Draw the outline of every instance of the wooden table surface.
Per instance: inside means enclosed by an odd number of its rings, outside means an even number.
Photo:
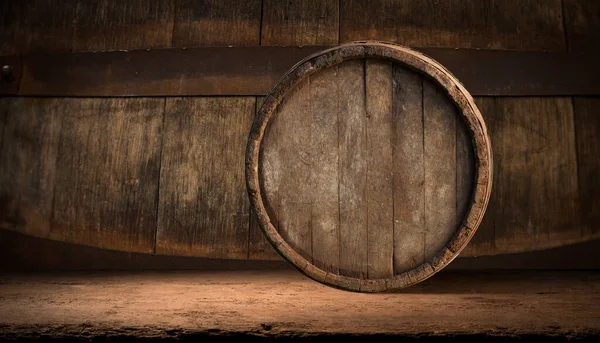
[[[444,271],[423,283],[397,293],[369,294],[352,293],[327,287],[306,278],[294,270],[257,271],[101,272],[38,274],[5,274],[0,277],[0,340],[19,338],[73,340],[106,339],[166,339],[197,340],[209,336],[216,339],[239,338],[294,338],[331,339],[331,335],[339,335],[352,341],[371,334],[387,341],[403,338],[437,341],[458,336],[470,341],[491,337],[501,341],[533,338],[557,341],[572,339],[594,340],[600,336],[600,272],[596,271],[524,271],[468,272]]]

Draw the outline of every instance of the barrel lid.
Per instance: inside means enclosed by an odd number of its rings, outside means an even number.
[[[366,41],[343,44],[314,54],[299,62],[283,75],[264,100],[254,120],[247,144],[245,163],[247,189],[252,207],[262,231],[279,254],[303,273],[315,280],[333,287],[359,292],[377,292],[393,290],[413,285],[433,275],[452,261],[466,245],[477,230],[489,201],[492,179],[492,151],[485,123],[472,97],[457,79],[440,64],[423,54],[405,47],[385,42]],[[421,254],[417,264],[404,268],[395,265],[395,259],[404,245],[409,250],[422,243],[396,242],[407,237],[395,233],[399,226],[396,212],[403,210],[402,204],[387,205],[382,196],[394,191],[408,190],[393,184],[401,172],[407,171],[405,165],[379,161],[374,159],[399,149],[393,137],[403,137],[412,135],[410,128],[396,124],[392,107],[407,115],[414,115],[409,106],[394,104],[400,98],[383,96],[380,86],[387,91],[397,86],[401,94],[410,93],[410,81],[416,80],[412,74],[421,77],[421,100],[408,101],[423,112],[423,126],[434,135],[430,143],[424,139],[421,146],[444,146],[439,137],[444,137],[445,127],[464,125],[465,141],[471,152],[472,167],[464,211],[450,232],[428,238],[440,241],[433,252]],[[457,124],[445,114],[432,111],[431,117],[426,113],[427,106],[452,108],[458,118]],[[435,167],[449,176],[458,166],[448,167],[434,156]],[[385,232],[360,223],[370,221],[388,228]],[[308,119],[313,129],[308,136],[302,131]],[[348,245],[365,245],[357,254]],[[425,179],[435,180],[437,175],[425,172]],[[275,182],[282,192],[270,192]],[[432,191],[434,195],[443,191],[442,186]],[[337,217],[337,223],[322,216]],[[337,150],[332,155],[327,143]],[[376,267],[376,263],[383,263],[383,268]],[[385,74],[394,79],[387,82]],[[387,164],[383,173],[377,171]]]

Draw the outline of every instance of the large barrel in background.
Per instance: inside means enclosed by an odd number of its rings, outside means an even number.
[[[161,254],[228,258],[279,259],[263,236],[251,214],[244,183],[244,146],[260,97],[57,98],[3,97],[0,101],[0,227],[44,238],[110,249]],[[127,1],[36,0],[0,2],[0,51],[2,55],[57,51],[96,51],[198,46],[301,45],[330,45],[364,39],[389,41],[415,47],[440,47],[583,52],[599,45],[599,2],[570,0],[560,1],[365,1],[346,0],[312,1]],[[475,99],[488,126],[495,161],[494,188],[487,212],[476,234],[460,256],[490,255],[537,250],[593,239],[600,236],[600,169],[598,135],[600,128],[600,99],[592,96],[557,97],[480,97]]]

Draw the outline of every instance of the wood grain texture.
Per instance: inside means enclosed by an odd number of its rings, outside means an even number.
[[[279,160],[278,209],[277,218],[279,231],[282,237],[286,241],[305,258],[312,261],[312,223],[311,219],[312,203],[312,189],[310,189],[312,159],[310,146],[312,125],[312,116],[310,102],[310,80],[305,80],[289,93],[282,101],[277,117],[279,128],[279,136],[277,140],[279,155]]]
[[[269,215],[276,230],[279,230],[279,210],[281,202],[280,190],[282,193],[284,188],[280,188],[284,177],[282,173],[282,164],[281,162],[283,158],[282,151],[283,146],[280,142],[284,139],[283,134],[286,128],[285,123],[286,119],[281,116],[277,112],[265,130],[263,144],[261,145],[259,157],[260,161],[260,180],[263,194],[265,194],[265,210]],[[265,100],[264,97],[261,102]]]
[[[278,255],[276,251],[269,242],[261,230],[257,221],[256,214],[251,211],[250,214],[250,221],[248,243],[248,254],[247,258],[251,260],[281,261],[282,258]]]
[[[315,280],[334,287],[363,292],[376,292],[406,287],[424,280],[446,266],[466,245],[482,219],[490,194],[492,175],[491,147],[482,117],[469,94],[449,73],[431,59],[412,50],[380,42],[366,42],[361,44],[345,44],[314,55],[298,64],[278,82],[257,114],[250,133],[245,158],[245,172],[251,204],[266,235],[280,254],[304,274]],[[309,88],[311,76],[337,65],[339,221],[340,242],[339,273],[331,273],[315,265],[314,256],[296,248],[281,230],[282,225],[269,205],[278,199],[265,199],[266,187],[263,183],[271,177],[264,174],[265,150],[261,151],[262,143],[270,134],[270,123],[281,120],[281,107],[308,81]],[[425,218],[425,237],[423,250],[430,255],[426,262],[394,276],[394,176],[391,172],[398,139],[391,131],[396,128],[391,122],[398,114],[392,103],[398,92],[392,66],[386,61],[364,61],[374,56],[378,56],[396,61],[412,71],[419,71],[428,77],[427,89],[422,89],[419,104],[422,130],[420,151],[423,156],[424,192],[424,209],[432,214],[430,222]],[[461,152],[457,152],[456,115],[460,110],[476,150],[477,171],[469,209],[465,216],[465,225],[457,226],[457,191],[456,159]],[[289,143],[298,140],[312,141],[313,131],[307,133],[303,128],[307,122],[315,122],[314,113],[296,115],[298,130],[279,131],[277,136],[286,136]],[[385,232],[370,232],[369,222],[372,218],[392,228],[391,243],[385,241]],[[293,190],[306,183],[304,177],[296,177],[289,180],[294,183]],[[306,164],[314,167],[315,155],[306,154]],[[283,198],[291,194],[281,194],[282,187],[278,187],[276,196]],[[375,205],[375,216],[369,215],[370,205]],[[374,254],[371,245],[382,248]],[[376,172],[369,178],[369,167]],[[369,243],[372,235],[377,242]],[[386,242],[390,252],[386,254]]]
[[[281,258],[276,251],[268,241],[259,226],[255,213],[251,211],[250,216],[251,216],[250,220],[248,244],[248,259],[267,260],[281,260]],[[270,168],[272,161],[277,161],[278,151],[275,151],[276,156],[272,159],[263,159],[261,165]],[[256,97],[256,109],[254,113],[259,109],[264,99],[263,97]],[[266,173],[276,172],[275,168]],[[273,182],[268,184],[271,185],[278,182]],[[272,198],[271,193],[269,194]],[[266,142],[271,140],[266,140]],[[269,151],[273,150],[267,149]]]
[[[478,1],[448,0],[420,1],[404,0],[340,0],[340,43],[368,39],[373,39],[393,42],[410,46],[449,47],[530,50],[543,50],[564,51],[565,45],[562,18],[561,0],[537,0],[503,1],[486,0]]]
[[[59,142],[60,128],[62,122],[63,108],[60,100],[43,98],[2,98],[2,112],[4,116],[4,127],[0,155],[0,227],[40,237],[48,237],[50,233],[50,224],[54,189],[55,167]]]
[[[216,47],[176,48],[165,49],[76,53],[28,54],[21,56],[4,56],[0,62],[13,65],[15,72],[15,82],[0,82],[0,95],[49,96],[208,96],[212,95],[249,96],[267,94],[280,77],[300,60],[323,49],[323,46],[268,46],[234,47]],[[440,48],[420,48],[424,54],[436,60],[453,73],[473,96],[537,96],[600,95],[600,86],[595,76],[600,74],[600,53],[578,53]],[[24,70],[17,86],[19,70]]]
[[[600,2],[591,0],[563,0],[566,37],[569,51],[598,51],[600,44],[600,36],[598,33],[600,30]]]
[[[94,0],[90,1],[79,1],[77,5],[74,37],[73,38],[73,51],[81,51],[123,50],[164,48],[171,46],[174,21],[174,0],[135,0],[127,1]]]
[[[366,182],[367,218],[368,273],[367,278],[372,279],[387,278],[393,276],[394,232],[393,180],[392,139],[392,63],[374,60],[366,60],[364,82],[366,87],[365,94],[366,115],[367,119],[366,146],[367,171]]]
[[[176,4],[176,15],[173,36],[173,46],[177,47],[233,45],[238,46],[259,45],[261,10],[261,0],[239,1],[205,0],[198,1],[192,0],[178,0]]]
[[[397,275],[416,267],[425,261],[424,249],[425,239],[424,157],[423,134],[423,84],[422,77],[417,74],[407,70],[401,66],[395,64],[393,74],[393,137],[392,146],[393,150],[394,240],[394,270]]]
[[[10,101],[11,103],[11,98],[6,97],[2,97],[1,99],[0,97],[0,155],[2,151],[3,141],[4,131],[6,119],[8,115],[9,111],[8,112]]]
[[[339,116],[344,114],[338,113],[338,101],[339,87],[344,87],[344,80],[338,80],[338,67],[332,67],[309,77],[310,83],[310,108],[312,120],[311,126],[310,147],[309,145],[311,159],[310,182],[312,197],[311,218],[312,240],[312,254],[314,265],[328,272],[339,273],[340,244],[339,181],[339,134],[338,130]]]
[[[1,0],[0,5],[0,55],[44,51],[70,51],[72,47],[73,35],[73,22],[75,18],[75,12],[78,0],[35,0],[23,1]]]
[[[339,87],[339,113],[344,115],[344,120],[339,121],[339,175],[340,219],[340,274],[357,278],[366,279],[368,274],[368,249],[366,244],[368,232],[367,215],[366,181],[367,171],[367,120],[365,106],[364,61],[358,60],[344,62],[338,68],[338,79],[345,80]]]
[[[461,121],[457,121],[457,217],[458,223],[460,223],[469,204],[464,202],[469,198],[468,194],[472,191],[473,183],[474,165],[473,148],[468,135],[466,128]],[[460,256],[476,256],[493,254],[495,251],[495,230],[494,223],[491,216],[485,215],[477,231],[469,243],[462,252]],[[475,98],[476,103],[482,114],[494,115],[494,98],[489,97],[483,98]],[[495,202],[492,196],[489,207],[493,207]],[[492,124],[494,123],[489,123],[488,130]],[[494,145],[492,149],[494,152]]]
[[[248,258],[249,203],[245,188],[243,167],[244,153],[248,129],[254,115],[255,99],[252,97],[222,98],[169,98],[166,105],[165,128],[162,155],[156,252],[162,254],[231,258]]]
[[[579,186],[580,210],[580,217],[584,224],[583,236],[596,237],[600,234],[600,98],[596,97],[575,97],[574,102],[575,134],[577,143]]]
[[[570,98],[499,98],[491,100],[493,104],[487,104],[487,111],[482,113],[487,122],[494,151],[494,189],[492,193],[484,225],[492,225],[495,233],[495,253],[507,253],[541,249],[562,245],[579,240],[581,235],[581,228],[579,224],[579,203],[573,117],[573,111]]]
[[[379,60],[352,60],[311,75],[287,94],[266,127],[260,155],[261,188],[270,220],[290,247],[309,262],[307,268],[321,268],[319,272],[370,280],[390,278],[412,270],[438,254],[454,235],[467,212],[473,196],[474,154],[469,135],[462,119],[457,117],[457,109],[440,87],[427,80],[425,90],[422,77],[406,67]],[[365,290],[381,287],[371,283],[361,284],[360,289]],[[319,280],[329,277],[319,274]],[[297,262],[299,257],[291,255]]]
[[[442,89],[425,78],[423,84],[423,113],[424,161],[425,233],[424,255],[427,261],[431,258],[446,245],[457,229],[456,176],[456,109]]]
[[[339,22],[338,1],[334,0],[327,0],[323,1],[315,0],[294,0],[290,1],[264,0],[263,5],[262,30],[261,45],[323,45],[327,44],[332,45],[338,43]]]
[[[18,32],[21,27],[18,2],[7,0],[1,0],[0,5],[0,55],[7,55],[19,53],[21,52],[21,48],[16,44],[20,41],[17,38]]]
[[[63,118],[56,162],[56,172],[54,190],[54,199],[50,237],[57,240],[119,250],[151,253],[154,249],[160,156],[164,103],[164,98],[138,98],[134,99],[57,99],[57,113]]]

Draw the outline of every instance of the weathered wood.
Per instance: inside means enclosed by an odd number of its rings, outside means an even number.
[[[460,222],[464,217],[464,213],[470,204],[464,201],[470,198],[472,190],[472,183],[474,170],[473,157],[473,148],[466,128],[462,121],[457,120],[457,221]],[[460,256],[476,256],[493,254],[495,250],[495,227],[490,215],[486,215],[474,236],[462,252]],[[494,115],[494,98],[490,97],[484,98],[476,98],[475,100],[478,107],[484,115]],[[494,132],[494,123],[487,122],[489,132]],[[492,196],[489,207],[494,207],[494,197]]]
[[[168,95],[172,96],[197,95],[254,95],[266,93],[286,69],[302,58],[316,51],[318,47],[307,48],[247,47],[232,48],[224,47],[208,47],[192,49],[166,49],[125,52],[120,51],[97,53],[77,53],[65,55],[32,55],[24,56],[24,69],[19,94],[29,96],[39,94],[61,96],[133,96],[146,95],[153,96]],[[281,55],[282,48],[287,52]]]
[[[399,274],[412,269],[425,262],[424,247],[425,232],[424,207],[425,202],[424,193],[424,162],[423,131],[423,84],[421,76],[408,70],[400,65],[394,65],[393,84],[394,88],[393,101],[393,134],[392,147],[393,151],[394,239],[394,272]]]
[[[11,100],[12,99],[7,97],[4,97],[0,98],[0,154],[2,153],[2,149],[4,132],[5,125],[7,116],[8,116],[9,111],[9,107]]]
[[[2,98],[2,111],[5,117],[0,157],[0,227],[40,237],[48,237],[50,233],[50,226],[54,189],[55,169],[60,131],[63,115],[62,101],[57,99],[35,98]]]
[[[560,0],[536,0],[502,1],[487,0],[475,1],[451,0],[438,1],[386,0],[342,0],[340,4],[340,42],[372,39],[392,42],[415,47],[439,47],[563,51],[565,46]]]
[[[600,102],[598,98],[586,97],[573,97],[574,122],[577,156],[577,166],[579,190],[579,205],[580,210],[578,218],[582,227],[582,240],[600,236],[600,176],[600,164],[599,160],[600,148],[598,133],[600,129]],[[600,37],[597,33],[600,29],[600,1],[563,0],[564,9],[566,37],[569,51],[578,52],[599,52]],[[599,73],[593,73],[595,77]]]
[[[91,1],[78,1],[77,6],[72,46],[74,51],[128,50],[133,49],[149,49],[171,47],[174,19],[174,0],[135,0],[127,1],[93,0]],[[54,9],[51,13],[61,13]]]
[[[600,98],[590,98],[578,97],[574,99],[574,112],[576,145],[577,149],[577,164],[579,187],[580,211],[579,217],[584,224],[584,236],[597,237],[600,235],[600,117]]]
[[[506,253],[548,248],[579,240],[581,233],[578,216],[580,204],[579,204],[572,101],[567,98],[499,98],[493,100],[493,105],[488,104],[487,111],[482,113],[489,126],[491,139],[494,147],[495,170],[494,175],[494,189],[486,216],[490,221],[485,225],[492,225],[495,231],[495,253]]]
[[[60,138],[57,150],[53,208],[50,237],[57,240],[113,249],[140,252],[153,252],[156,221],[157,198],[164,103],[164,98],[139,98],[135,99],[68,99],[56,100],[56,114],[62,118]]]
[[[172,24],[154,16],[154,14],[140,17],[145,8],[160,8],[160,4],[151,1],[119,4],[113,4],[108,2],[64,1],[37,1],[19,2],[0,1],[1,40],[2,53],[18,53],[32,51],[71,50],[74,44],[89,44],[81,41],[72,42],[74,35],[86,35],[83,31],[75,32],[74,28],[79,29],[82,25],[92,30],[95,24],[99,33],[95,39],[99,42],[88,42],[92,44],[106,45],[108,49],[114,49],[108,46],[115,42],[115,48],[127,48],[130,41],[141,39],[150,31],[138,33],[125,27],[120,27],[118,22],[127,23],[128,17],[136,18],[135,31],[146,25],[167,26]],[[466,46],[475,46],[473,42],[486,46],[488,40],[493,48],[561,50],[548,37],[538,33],[542,30],[556,37],[556,20],[561,16],[547,15],[545,11],[556,13],[555,1],[544,3],[532,1],[525,1],[515,4],[500,2],[494,4],[498,9],[491,8],[490,2],[464,1],[460,2],[450,1],[449,3],[435,2],[433,4],[407,3],[409,10],[403,14],[406,18],[418,16],[426,19],[417,21],[409,30],[414,30],[412,36],[416,44],[429,45],[438,45],[433,41],[448,42],[448,47],[463,46],[461,42],[467,42]],[[275,63],[282,58],[267,52],[269,59],[262,57],[258,60],[265,63],[265,68],[254,72],[255,78],[244,74],[225,76],[221,74],[208,76],[207,71],[216,70],[213,65],[197,72],[197,79],[208,80],[204,85],[210,85],[201,93],[197,93],[198,83],[187,88],[182,86],[194,79],[193,74],[187,69],[175,74],[161,74],[166,68],[202,64],[207,57],[189,57],[190,63],[182,63],[189,59],[175,56],[172,60],[161,57],[155,59],[155,64],[144,64],[136,60],[130,61],[128,65],[119,69],[118,65],[119,59],[111,55],[105,59],[106,63],[101,66],[95,65],[82,65],[79,69],[67,64],[50,63],[53,67],[40,62],[37,69],[45,72],[48,80],[54,80],[45,84],[45,89],[56,93],[46,93],[45,95],[61,95],[59,87],[60,83],[70,86],[68,95],[97,95],[101,96],[114,95],[170,95],[162,92],[172,92],[171,95],[191,94],[225,94],[224,88],[242,84],[251,87],[261,85],[262,93],[267,92],[279,76],[290,66],[303,56],[299,55],[290,60],[288,65],[282,66],[279,70]],[[488,60],[486,51],[478,52],[457,50],[454,55],[451,51],[435,56],[435,49],[432,53],[426,52],[442,62],[447,67],[464,83],[472,94],[525,95],[592,94],[583,92],[578,86],[582,80],[591,80],[589,84],[597,88],[595,69],[577,59],[558,59],[548,65],[546,61],[554,59],[555,53],[530,52],[498,52],[497,57]],[[595,29],[598,23],[597,4],[593,1],[578,1],[564,0],[565,33],[570,51],[595,50]],[[225,13],[219,1],[209,4],[217,7],[203,7],[208,1],[200,5],[177,1],[171,1],[179,8],[170,12],[172,17],[186,16],[185,10],[179,13],[179,9],[189,8],[188,5],[201,10],[190,11],[190,24],[178,34],[187,33],[202,27],[204,19],[197,19],[205,13],[206,17],[217,18],[221,15],[230,15],[236,18],[245,18],[247,13],[241,13],[235,8],[245,6],[249,3],[229,5],[233,8],[229,13]],[[494,245],[494,217],[488,215],[484,219],[474,238],[464,252],[466,255],[502,253],[502,249],[496,252]],[[364,31],[357,39],[373,34],[377,37],[382,37],[380,28],[385,28],[393,18],[396,31],[388,34],[397,36],[410,38],[411,34],[396,28],[407,21],[400,17],[390,18],[393,14],[380,16],[377,20],[370,20],[371,29]],[[487,19],[480,19],[492,25],[472,26],[475,31],[465,34],[460,27],[445,26],[447,22],[472,21],[470,12],[477,14],[486,13]],[[586,214],[594,214],[585,209],[585,201],[581,201],[579,210],[580,215],[578,219],[565,225],[571,228],[557,228],[562,232],[571,231],[576,232],[578,224],[585,231],[594,230],[595,226],[590,227],[581,222]],[[285,24],[285,13],[278,24],[284,38],[288,31],[292,37],[289,44],[301,44],[304,39],[311,40],[294,31],[294,25]],[[586,129],[588,136],[594,126],[593,116],[587,112],[579,116],[576,105],[575,118],[581,116],[584,122],[576,122],[575,132]],[[401,7],[406,7],[400,2],[395,4],[378,2],[370,4],[365,2],[365,12],[361,15],[370,16],[371,9],[367,7],[372,5],[376,11],[380,3],[384,4],[392,12]],[[305,30],[306,36],[322,37],[324,42],[338,32],[337,28],[329,30],[327,35],[320,34],[318,24],[315,29]],[[304,12],[296,9],[308,6],[323,6],[319,4],[276,4],[270,5],[283,8],[287,6],[286,13]],[[92,18],[98,13],[110,13],[101,6],[110,6],[116,12],[106,25],[100,22],[102,18]],[[236,40],[246,36],[259,37],[257,32],[249,28],[247,31],[226,37],[224,33],[218,38]],[[192,42],[188,44],[220,44],[216,40],[211,43],[202,40],[219,33],[215,31],[209,35],[196,34],[181,38],[199,38],[197,43]],[[105,83],[100,93],[79,93],[98,83]],[[225,60],[221,65],[238,66],[243,72],[255,63],[253,59],[247,66]],[[585,186],[581,180],[578,187],[581,197],[588,196],[583,193],[596,188]],[[70,77],[79,70],[83,70],[87,73],[80,78],[78,84]],[[555,245],[564,244],[558,237],[556,241],[541,240],[543,244]],[[127,74],[132,79],[138,83],[133,85],[119,78]],[[490,111],[483,107],[483,113],[491,112],[495,108],[493,100],[485,99],[485,103],[492,103]],[[306,14],[298,14],[297,19],[308,24],[312,18],[302,18]],[[575,136],[577,144],[587,144],[587,149],[594,149],[593,143],[581,143],[579,137]],[[460,179],[457,178],[457,207],[460,199]],[[457,168],[460,168],[459,141],[457,142]],[[521,28],[532,28],[522,31],[506,31],[517,26]],[[524,244],[517,249],[533,249],[538,247]],[[165,48],[170,44],[169,39],[163,39],[162,32],[157,39],[166,42]],[[581,178],[582,172],[590,166],[579,166],[577,170]],[[53,57],[39,56],[41,61],[52,61]],[[21,111],[11,105],[7,105],[11,113]],[[536,58],[525,57],[522,61],[528,62],[513,64],[527,54]],[[532,32],[537,32],[535,37],[540,37],[539,41],[531,41]],[[441,18],[438,12],[447,12],[449,18]],[[518,142],[505,142],[512,145],[511,149],[517,149]],[[526,149],[535,151],[535,144],[528,144]],[[589,178],[594,182],[594,167],[592,167]],[[431,14],[418,10],[419,8],[432,9]],[[563,85],[558,88],[553,88],[553,82],[559,82]],[[571,67],[583,71],[583,73],[572,73]],[[152,76],[162,75],[165,77],[153,81]],[[237,90],[228,89],[229,94],[239,94]],[[512,232],[508,228],[505,233],[508,240]],[[510,73],[506,70],[521,70],[519,74]],[[572,188],[568,187],[558,192],[571,192]],[[161,89],[158,93],[148,94],[150,90]],[[593,237],[585,235],[578,239],[584,240]],[[261,11],[248,8],[255,15]],[[340,12],[343,22],[347,12]],[[491,207],[495,207],[497,199],[493,198]],[[467,58],[460,57],[464,53],[473,57]],[[39,81],[37,74],[29,78]],[[513,193],[510,197],[516,197],[523,193]],[[332,20],[336,20],[331,13],[326,13]],[[549,25],[553,27],[550,31],[543,28]],[[65,55],[59,55],[56,60],[64,59]],[[575,239],[569,233],[567,241]],[[41,213],[44,211],[35,209],[31,212]],[[492,33],[489,27],[500,30]],[[470,72],[466,73],[461,68],[469,68]],[[543,116],[546,112],[538,111],[538,115]],[[267,74],[273,77],[271,79],[263,78]],[[595,57],[588,59],[594,62],[598,59]],[[563,56],[575,56],[570,54],[559,54]],[[228,27],[237,27],[235,22]],[[499,84],[493,85],[499,80],[504,80]],[[457,208],[457,219],[461,216]],[[350,2],[343,1],[342,7]],[[431,15],[436,19],[424,18]],[[512,21],[505,19],[511,15]],[[422,28],[419,23],[427,23]],[[124,35],[124,37],[109,37],[112,36]],[[546,128],[541,124],[544,129],[539,132],[545,132]],[[519,11],[513,10],[518,7],[522,9]],[[231,54],[240,54],[237,50]],[[221,55],[215,59],[224,59]],[[54,69],[62,65],[63,69]],[[11,184],[4,188],[13,188]],[[14,100],[7,100],[6,105]],[[546,201],[539,199],[539,204]],[[218,26],[215,20],[212,25]],[[529,15],[528,20],[522,18]],[[434,27],[443,26],[439,30]],[[595,206],[592,198],[591,206]],[[432,26],[437,32],[431,31]],[[269,63],[273,69],[268,69]],[[514,111],[520,111],[516,106]],[[292,20],[288,16],[288,23]],[[319,22],[325,18],[318,18]],[[175,27],[175,34],[179,33]],[[132,58],[132,54],[125,57]],[[151,78],[144,78],[145,74]],[[516,201],[522,204],[527,202]],[[219,6],[218,12],[214,10]],[[480,100],[479,105],[484,106]],[[582,141],[593,142],[586,139]],[[155,40],[150,38],[148,42]],[[517,56],[514,60],[511,56]],[[33,164],[38,162],[26,162]],[[457,177],[460,175],[457,169]],[[477,23],[481,20],[475,19]],[[118,35],[113,34],[118,31]],[[258,44],[256,40],[253,44]],[[485,74],[485,78],[480,77]]]
[[[596,1],[582,0],[563,0],[564,11],[565,29],[566,38],[569,51],[598,51],[600,44],[600,36],[598,33],[600,30],[600,2]]]
[[[271,260],[281,260],[281,258],[268,241],[261,229],[257,221],[256,214],[254,211],[250,210],[251,219],[250,220],[248,244],[248,259]],[[267,172],[263,169],[263,175],[269,174],[276,178],[277,176],[276,171],[278,170],[278,166],[272,166],[271,163],[278,161],[278,150],[274,144],[274,149],[266,149],[276,155],[271,159],[263,157],[261,165],[263,167],[269,168],[272,170]],[[260,97],[256,97],[256,107],[255,114],[258,110],[265,98]],[[274,185],[279,183],[277,179],[267,184]],[[270,127],[271,131],[276,125],[276,123],[271,123]],[[275,199],[276,197],[265,191],[269,196],[269,198]],[[265,143],[265,147],[271,140],[266,138]],[[274,133],[274,137],[278,137],[278,134]],[[276,189],[272,191],[278,191]]]
[[[18,41],[16,37],[20,25],[19,21],[20,21],[18,2],[5,0],[0,2],[0,55],[8,55],[21,52],[17,45]]]
[[[261,0],[237,1],[207,0],[178,0],[175,9],[176,15],[173,34],[173,47],[179,47],[232,45],[236,46],[259,45],[261,13]]]
[[[276,251],[268,241],[264,234],[261,230],[257,221],[255,212],[251,211],[250,216],[249,232],[248,243],[248,254],[247,258],[251,260],[281,260],[281,258]]]
[[[338,78],[345,81],[340,84],[338,99],[339,107],[339,113],[345,117],[339,123],[339,202],[340,258],[340,274],[357,278],[368,278],[368,248],[366,244],[368,235],[366,186],[367,168],[367,120],[365,105],[364,61],[358,60],[356,61],[348,61],[339,65],[338,70]]]
[[[262,30],[261,45],[329,45],[338,43],[339,23],[338,1],[334,0],[327,0],[323,1],[317,0],[292,1],[264,0],[263,5]]]
[[[464,88],[432,60],[411,50],[383,43],[368,42],[343,45],[314,55],[297,64],[274,88],[257,114],[249,138],[246,153],[246,176],[252,208],[257,212],[257,218],[269,240],[281,255],[305,274],[317,281],[340,288],[364,292],[375,292],[404,287],[420,282],[443,268],[464,248],[479,224],[489,198],[491,183],[491,151],[482,117]],[[316,242],[323,245],[317,249],[331,247],[333,256],[327,256],[328,261],[339,259],[339,268],[314,258]],[[456,125],[457,117],[475,147],[471,155],[464,151],[467,137],[457,136]],[[401,220],[396,220],[395,211],[408,196],[394,195],[411,190],[420,205],[411,198],[408,202],[408,211],[397,213]],[[408,175],[397,174],[394,168],[399,164],[409,164],[413,159],[417,165],[399,168]],[[336,195],[339,209],[337,226],[335,214]],[[463,190],[469,187],[468,176],[473,178],[471,192]],[[457,170],[457,158],[466,165]],[[410,227],[411,221],[417,221],[421,227]],[[339,226],[339,243],[333,237]],[[428,75],[424,82],[416,71]],[[470,200],[456,199],[464,195]],[[410,135],[415,126],[420,129]],[[460,212],[465,218],[456,218]],[[393,61],[398,63],[394,72]],[[406,252],[415,252],[414,257]]]
[[[251,97],[239,98],[179,98],[167,99],[161,169],[156,252],[162,254],[187,255],[212,257],[247,258],[249,215],[249,207],[244,185],[243,160],[246,133],[254,114],[255,99]]]
[[[23,56],[23,76],[18,94],[30,96],[170,96],[199,95],[257,95],[266,94],[282,75],[299,60],[322,49],[318,46],[294,47],[256,47],[202,47],[198,48],[49,54],[31,54]],[[420,48],[422,52],[440,62],[458,78],[473,95],[485,95],[519,96],[528,95],[600,95],[600,85],[594,77],[600,73],[599,54],[593,53],[529,52],[488,50],[434,48]],[[12,58],[20,59],[19,55]]]
[[[287,242],[305,258],[312,260],[312,224],[311,220],[312,202],[312,191],[310,187],[312,159],[310,146],[312,123],[312,116],[310,102],[310,80],[306,80],[282,100],[276,120],[279,121],[279,136],[276,142],[271,142],[272,145],[277,144],[279,152],[279,171],[278,198],[272,200],[279,201],[277,216],[278,228],[281,236]]]
[[[367,277],[371,279],[384,279],[394,275],[393,259],[394,249],[394,231],[393,174],[392,145],[392,63],[374,60],[366,60],[364,80],[365,87],[366,125],[366,167],[367,171],[366,185],[367,225],[368,270]]]
[[[338,111],[338,101],[339,87],[344,87],[345,83],[343,79],[338,79],[337,67],[332,67],[310,77],[310,108],[312,120],[309,152],[311,157],[310,180],[310,190],[312,194],[311,222],[312,236],[312,255],[315,266],[329,272],[337,273],[339,269],[340,248],[339,177],[339,139],[338,124],[340,115],[346,115]]]
[[[32,52],[39,51],[70,51],[72,47],[76,6],[81,1],[75,0],[42,0],[16,1],[6,0],[0,2],[0,55]]]
[[[427,79],[423,81],[423,119],[424,151],[424,168],[425,232],[424,254],[427,260],[433,257],[441,248],[445,246],[457,229],[456,180],[457,173],[456,160],[456,115],[454,106],[444,93],[444,91]]]
[[[307,85],[305,90],[299,91],[307,98],[303,108],[301,104],[282,107],[282,111],[269,127],[263,148],[264,156],[262,162],[265,178],[265,191],[271,199],[281,199],[278,195],[285,194],[285,189],[293,186],[288,177],[304,172],[304,177],[309,176],[306,185],[316,181],[307,170],[323,165],[317,161],[311,161],[312,150],[324,147],[313,145],[311,132],[315,130],[315,142],[320,140],[327,147],[331,147],[318,132],[325,132],[319,128],[318,123],[327,124],[324,109],[312,107],[310,97],[327,96],[319,91],[319,83],[317,79],[314,90]],[[263,1],[261,12],[260,45],[299,45],[332,44],[337,43],[337,1],[319,2],[314,1],[294,2]],[[277,209],[278,216],[274,218],[282,236],[292,234],[292,241],[297,243],[303,237],[310,237],[309,241],[302,243],[299,250],[311,256],[319,266],[334,271],[337,267],[335,246],[328,246],[329,250],[321,249],[326,243],[334,243],[331,236],[326,235],[320,230],[324,224],[332,223],[331,218],[337,210],[328,199],[332,194],[322,194],[317,190],[313,196],[311,191],[303,189],[299,191],[295,200],[296,204],[289,203],[285,204],[278,200],[273,203],[267,203],[267,210]],[[297,137],[300,141],[292,142],[284,133],[300,130],[291,137]],[[284,71],[280,70],[265,90],[269,90]],[[295,222],[299,231],[287,232],[286,227],[293,227]],[[293,124],[299,115],[303,118],[301,125]],[[316,116],[315,124],[306,118]],[[291,158],[297,160],[292,164],[285,163]],[[297,62],[300,58],[293,60],[285,69]],[[321,194],[327,198],[314,201]],[[273,70],[273,64],[269,63],[268,71]],[[296,135],[304,132],[304,137]],[[291,169],[286,176],[287,167]],[[276,56],[270,53],[269,57]],[[313,53],[307,50],[307,54]]]
[[[471,47],[531,50],[563,50],[565,46],[563,32],[560,0],[545,1],[533,0],[496,2],[492,1],[439,1],[435,2],[395,1],[341,1],[339,10],[337,0],[291,2],[265,1],[263,5],[262,41],[264,45],[319,44],[337,44],[340,31],[342,42],[364,39],[379,39],[417,46]],[[258,37],[261,8],[258,0],[233,3],[206,0],[199,3],[169,0],[154,1],[142,0],[115,2],[106,0],[84,1],[61,1],[40,0],[31,2],[2,1],[2,54],[37,50],[88,50],[150,48],[163,48],[171,46],[172,32],[174,46],[236,44],[246,45]],[[591,1],[564,1],[568,36],[593,32],[595,4]],[[580,22],[581,15],[587,15],[588,24]]]

